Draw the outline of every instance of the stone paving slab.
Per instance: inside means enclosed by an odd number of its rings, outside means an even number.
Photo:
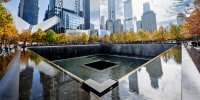
[[[92,91],[93,92],[99,96],[101,96],[105,94],[106,93],[111,90],[118,85],[118,82],[114,80],[110,79],[102,83],[98,83],[95,81],[91,79],[87,79],[89,80],[84,81],[83,85],[81,86],[88,91]]]

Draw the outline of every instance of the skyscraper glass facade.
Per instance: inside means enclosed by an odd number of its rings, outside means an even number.
[[[124,2],[124,10],[125,24],[124,22],[125,26],[125,31],[128,31],[126,32],[133,30],[134,30],[133,18],[132,9],[132,0],[128,0]]]
[[[18,16],[20,17],[27,22],[32,25],[36,25],[38,22],[38,15],[39,11],[38,4],[38,0],[20,0]]]
[[[147,2],[143,4],[143,12],[147,12],[150,11],[150,6],[149,2]]]
[[[67,27],[65,28],[68,29],[83,29],[79,26],[82,25],[84,24],[84,19],[82,17],[78,16],[77,15],[77,14],[70,13],[66,11],[63,11],[63,18],[65,20],[61,22],[61,26]]]
[[[108,16],[109,20],[113,20],[114,22],[115,18],[115,0],[108,0]]]
[[[51,17],[56,15],[60,17],[62,20],[62,22],[57,25],[57,26],[53,28],[57,33],[62,33],[66,32],[67,29],[82,29],[83,27],[84,22],[84,18],[80,16],[79,11],[80,13],[80,0],[61,0],[63,1],[59,3],[58,0],[50,0],[49,3],[49,8],[46,15],[47,16],[46,19],[51,18]],[[60,9],[61,7],[62,5],[62,9]]]
[[[85,0],[83,1],[83,5],[84,11],[83,9],[84,15],[84,23],[85,29],[90,29],[90,0]]]
[[[148,32],[153,33],[157,28],[156,18],[156,14],[152,11],[147,12],[143,13],[142,20],[142,29],[145,31],[150,31]]]

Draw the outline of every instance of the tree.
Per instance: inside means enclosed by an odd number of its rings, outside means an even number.
[[[128,32],[127,36],[127,40],[128,42],[132,42],[137,40],[137,37],[134,31],[132,30]]]
[[[123,32],[122,35],[122,40],[123,42],[127,42],[127,39],[128,37],[126,32]]]
[[[77,36],[75,34],[71,34],[70,36],[71,42],[77,42]]]
[[[51,43],[55,43],[57,39],[57,37],[56,33],[52,30],[48,30],[46,33],[46,42]]]
[[[94,42],[94,40],[93,36],[90,36],[89,38],[89,42]]]
[[[22,34],[19,35],[19,37],[20,41],[24,42],[24,46],[26,46],[26,42],[31,42],[32,38],[31,31],[29,30],[23,30]]]
[[[146,41],[148,41],[152,40],[152,34],[148,31],[146,31],[146,35],[147,35]]]
[[[94,36],[94,42],[98,42],[99,40],[99,39],[96,33]]]
[[[106,43],[110,42],[109,41],[109,37],[108,34],[105,34],[103,38],[103,42]]]
[[[89,38],[87,34],[84,32],[83,33],[81,37],[81,41],[84,42],[88,42]]]
[[[196,8],[195,6],[194,11],[193,10],[188,18],[186,18],[186,23],[184,25],[184,30],[188,32],[186,33],[192,36],[195,37],[195,41],[196,39],[200,34],[200,24],[199,26],[200,20],[200,16],[199,18],[200,14],[200,10],[199,6],[197,7]]]
[[[170,32],[169,39],[177,39],[175,40],[180,39],[184,38],[183,37],[182,32],[181,34],[182,28],[181,24],[180,26],[175,25],[171,25]]]
[[[66,33],[61,33],[63,34],[58,34],[58,42],[61,43],[65,43],[69,41],[68,36],[67,37]]]
[[[121,37],[120,31],[118,29],[116,32],[116,39],[119,44]]]
[[[110,36],[110,40],[111,42],[115,42],[116,38],[114,33],[111,33]]]
[[[148,37],[146,33],[142,30],[140,30],[137,32],[138,40],[144,42],[142,41],[146,41]]]
[[[37,42],[44,43],[45,42],[46,34],[40,27],[37,32],[36,30],[36,32],[32,34],[32,38],[33,42]]]
[[[2,42],[2,44],[3,42],[5,47],[6,43],[6,40],[8,36],[8,35],[12,33],[11,30],[11,29],[13,26],[12,22],[13,20],[11,16],[11,14],[8,14],[6,9],[7,8],[3,7],[2,3],[7,2],[9,1],[7,0],[1,0],[0,3],[0,38]]]
[[[154,41],[158,41],[159,39],[159,31],[157,30],[156,29],[152,35],[153,42]]]
[[[160,26],[159,29],[159,34],[158,35],[159,41],[164,41],[168,39],[168,33],[166,29],[162,26]]]
[[[0,0],[0,3],[6,3],[12,0]]]
[[[8,37],[7,41],[9,42],[7,43],[15,43],[19,41],[19,35],[17,34],[9,34]]]

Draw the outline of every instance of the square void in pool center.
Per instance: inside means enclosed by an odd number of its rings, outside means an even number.
[[[90,67],[100,70],[103,70],[114,66],[117,65],[116,63],[104,61],[95,61],[97,62],[88,63],[83,65]]]
[[[56,64],[70,72],[82,79],[85,80],[91,79],[101,83],[109,79],[117,80],[123,76],[130,72],[139,66],[143,64],[149,60],[144,59],[140,59],[128,57],[119,56],[107,55],[89,55],[91,56],[86,56],[74,58],[65,59],[53,61]]]

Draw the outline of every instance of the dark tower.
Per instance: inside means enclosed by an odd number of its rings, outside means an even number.
[[[20,17],[27,22],[32,25],[36,25],[38,23],[38,19],[39,9],[38,4],[39,0],[20,0],[18,14],[19,18]]]
[[[83,8],[84,16],[84,23],[85,29],[90,29],[90,0],[84,0],[83,2],[83,6],[84,10]]]

